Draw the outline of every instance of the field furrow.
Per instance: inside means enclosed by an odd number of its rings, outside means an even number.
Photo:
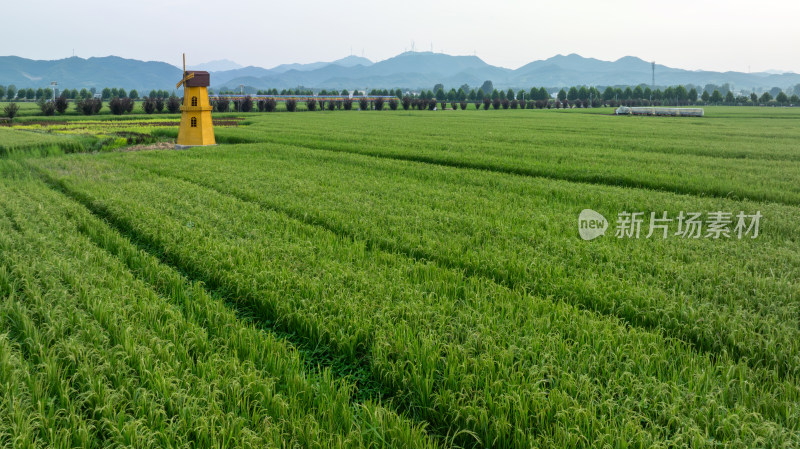
[[[39,183],[1,191],[3,205],[26,232],[2,241],[13,266],[33,267],[30,276],[15,282],[27,285],[31,279],[43,279],[51,284],[44,289],[58,305],[55,312],[46,312],[47,303],[40,301],[39,313],[52,318],[53,326],[69,316],[68,322],[83,326],[75,333],[91,337],[93,343],[86,350],[98,355],[88,366],[105,367],[106,377],[87,385],[114,385],[115,406],[123,408],[101,407],[103,419],[72,408],[57,414],[72,419],[84,416],[97,431],[89,440],[101,445],[104,440],[122,445],[163,447],[196,444],[203,446],[278,447],[290,443],[306,446],[321,444],[327,447],[364,447],[380,442],[409,446],[434,447],[420,428],[374,404],[350,405],[350,387],[323,371],[318,378],[307,378],[297,354],[242,321],[197,285],[187,285],[181,276],[136,249],[79,206]],[[56,359],[34,364],[48,370],[48,380],[71,383],[74,376],[60,368]],[[128,262],[144,278],[149,278],[168,296],[160,296],[128,270]],[[11,316],[3,328],[14,329],[27,322]],[[79,390],[61,394],[62,399],[82,396]],[[67,335],[53,335],[51,342],[70,341]],[[23,325],[23,329],[41,329],[42,323]],[[56,429],[45,421],[41,429]],[[19,336],[20,345],[30,338]],[[154,405],[156,409],[144,407],[143,402]],[[10,219],[4,217],[3,222],[10,228]],[[47,401],[47,390],[39,401]]]
[[[633,325],[662,330],[704,351],[722,353],[796,378],[800,365],[800,299],[798,243],[792,240],[798,231],[798,213],[794,207],[688,197],[611,188],[587,190],[584,186],[400,162],[282,147],[251,145],[230,149],[180,153],[145,153],[125,156],[124,161],[137,167],[207,187],[378,247],[491,278],[497,282],[621,318]],[[635,240],[614,238],[612,232],[602,241],[588,243],[576,239],[578,213],[589,206],[612,218],[616,210],[668,211],[674,217],[679,211],[758,210],[765,216],[762,234],[757,239],[687,240],[678,237]],[[347,188],[351,201],[342,201],[337,192]]]
[[[252,307],[258,318],[324,346],[333,354],[367,360],[376,379],[394,391],[397,404],[430,423],[434,432],[446,435],[468,430],[484,445],[511,447],[576,447],[626,443],[634,447],[685,445],[707,447],[722,441],[746,446],[766,441],[773,445],[796,444],[798,437],[798,384],[766,368],[753,369],[722,351],[712,357],[657,332],[632,329],[617,320],[581,310],[455,270],[367,246],[361,240],[345,237],[193,184],[152,175],[113,159],[72,158],[32,162],[52,183],[180,269],[229,297]],[[476,441],[463,433],[457,440],[464,445]]]

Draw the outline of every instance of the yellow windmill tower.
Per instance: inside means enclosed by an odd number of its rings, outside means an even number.
[[[212,107],[209,101],[207,88],[210,83],[210,74],[205,71],[193,71],[187,72],[185,66],[185,53],[183,59],[183,78],[177,85],[178,89],[184,85],[184,100],[181,109],[181,119],[176,148],[182,148],[195,146],[216,145],[211,115]]]

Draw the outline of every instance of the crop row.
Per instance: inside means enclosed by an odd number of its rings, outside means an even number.
[[[35,152],[46,154],[53,152],[74,152],[81,151],[86,141],[69,136],[59,136],[43,133],[18,130],[6,127],[0,127],[0,158],[7,157],[18,154],[28,154]]]
[[[353,405],[350,385],[333,378],[327,369],[309,376],[299,355],[284,342],[239,319],[223,302],[208,295],[201,284],[192,284],[148,254],[140,250],[80,206],[42,184],[22,177],[0,185],[0,386],[0,447],[68,446],[102,447],[107,445],[145,447],[284,447],[288,444],[309,447],[363,447],[379,445],[435,447],[418,426],[373,403]],[[19,171],[3,162],[3,173],[19,175]]]
[[[595,446],[660,447],[690,445],[695,447],[797,444],[800,438],[797,384],[767,369],[754,369],[722,352],[711,356],[697,352],[686,344],[651,331],[631,328],[619,321],[515,289],[429,261],[416,260],[290,217],[203,187],[129,167],[116,156],[112,158],[66,158],[30,162],[53,183],[183,271],[199,279],[229,299],[253,309],[255,317],[319,345],[332,354],[368,364],[373,377],[394,394],[394,405],[429,423],[431,433],[456,436],[457,443],[499,447],[584,447]]]
[[[559,298],[588,309],[618,316],[635,325],[659,328],[706,351],[721,352],[797,377],[800,373],[800,330],[798,319],[800,250],[792,239],[798,233],[798,213],[791,207],[708,199],[698,199],[605,187],[592,189],[574,184],[384,160],[358,156],[274,146],[267,151],[255,145],[191,153],[143,153],[124,158],[135,166],[210,187],[264,207],[284,211],[299,218],[373,244],[490,277],[504,284],[522,287],[543,296]],[[612,230],[603,242],[586,243],[577,238],[577,215],[586,207],[594,208],[615,222],[615,214],[624,210],[667,211],[672,218],[680,211],[759,210],[766,217],[758,239],[688,241],[679,237],[644,239],[648,225],[643,225],[642,240],[616,239]]]
[[[376,156],[585,182],[663,190],[681,193],[771,201],[800,205],[800,187],[795,181],[800,175],[800,163],[796,149],[797,135],[771,136],[753,122],[725,138],[726,125],[709,127],[709,122],[695,123],[685,121],[659,122],[651,117],[641,117],[635,120],[618,117],[594,117],[590,122],[583,114],[544,114],[527,117],[520,115],[501,119],[483,118],[476,114],[438,116],[436,121],[419,116],[403,117],[374,115],[352,116],[325,116],[316,118],[314,128],[288,115],[270,120],[256,119],[251,126],[219,133],[221,141],[278,143]]]

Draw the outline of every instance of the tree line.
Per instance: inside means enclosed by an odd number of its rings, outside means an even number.
[[[295,89],[274,89],[258,90],[256,95],[279,95],[283,96],[300,95],[330,95],[356,97],[366,94],[370,96],[392,96],[400,100],[405,97],[415,100],[422,100],[442,102],[470,102],[483,104],[486,98],[491,104],[499,100],[501,107],[506,100],[512,108],[511,102],[544,102],[551,107],[598,106],[642,106],[727,105],[800,105],[800,84],[785,91],[776,87],[757,95],[756,92],[735,94],[728,84],[717,86],[711,83],[704,86],[682,85],[651,89],[648,85],[626,86],[607,86],[602,91],[592,86],[575,86],[559,89],[536,87],[525,90],[508,89],[507,91],[495,89],[491,81],[486,81],[481,87],[475,88],[465,85],[447,90],[442,84],[437,84],[433,89],[414,91],[398,89],[373,89],[368,92],[356,89],[352,91],[345,90],[316,90],[299,87]],[[223,88],[220,94],[237,94]]]
[[[653,89],[646,85],[618,87],[608,86],[601,91],[593,86],[575,86],[560,89],[533,87],[528,90],[497,90],[489,79],[478,89],[465,85],[447,90],[441,83],[431,89],[416,91],[399,89],[346,90],[316,90],[299,87],[295,89],[269,89],[256,91],[258,95],[338,96],[346,98],[334,100],[315,98],[305,101],[306,110],[351,110],[356,104],[360,110],[405,109],[447,109],[466,109],[470,103],[477,109],[529,109],[615,106],[752,105],[783,106],[800,104],[800,84],[785,91],[776,87],[760,93],[735,94],[728,84],[718,86],[710,84],[703,87],[679,85]],[[65,89],[53,100],[53,89],[17,88],[13,85],[0,86],[0,100],[17,101],[37,101],[43,115],[64,114],[72,101],[77,112],[87,115],[97,114],[103,107],[103,102],[107,101],[110,112],[117,115],[132,112],[136,101],[141,101],[142,111],[148,114],[165,112],[179,113],[182,101],[174,91],[156,90],[141,98],[135,88],[129,92],[122,88],[103,88],[98,96],[95,88],[85,89]],[[249,112],[256,109],[263,112],[277,111],[277,102],[273,99],[254,99],[249,96],[231,101],[223,98],[211,101],[215,112]],[[3,108],[6,116],[13,118],[20,109],[12,104]],[[297,111],[298,101],[288,100],[283,102],[287,111]],[[381,96],[394,98],[369,100],[364,95],[372,97]],[[224,87],[219,94],[237,94]]]
[[[6,86],[0,85],[0,100],[13,101],[30,101],[49,100],[53,99],[53,88],[17,88],[14,84]],[[133,89],[128,92],[123,88],[113,88],[105,87],[100,92],[99,97],[103,100],[109,100],[113,98],[129,98],[133,100],[137,100],[149,97],[166,99],[177,94],[173,91],[171,92],[164,90],[151,90],[149,94],[145,97],[141,97],[137,90]],[[58,96],[70,100],[82,100],[97,97],[97,89],[93,87],[88,89],[84,88],[80,89],[62,89],[58,91]]]

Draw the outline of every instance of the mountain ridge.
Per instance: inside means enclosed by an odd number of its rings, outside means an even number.
[[[234,89],[241,85],[254,89],[307,87],[311,88],[342,89],[387,88],[430,89],[437,83],[456,88],[464,83],[476,88],[486,80],[492,80],[496,88],[563,87],[578,85],[608,86],[650,84],[652,80],[651,63],[634,56],[625,56],[613,61],[584,57],[574,53],[536,60],[515,69],[494,66],[473,55],[463,56],[429,52],[405,52],[378,62],[353,55],[333,61],[304,64],[282,64],[269,69],[253,66],[235,68],[228,70],[210,70],[213,88],[227,87]],[[14,84],[18,87],[49,87],[51,81],[58,81],[61,88],[120,87],[145,91],[149,89],[171,89],[180,78],[181,69],[164,62],[127,59],[116,56],[82,58],[74,57],[51,61],[26,59],[18,56],[0,56],[0,85]],[[784,73],[687,70],[656,64],[656,86],[684,84],[703,85],[730,83],[734,88],[763,90],[774,87],[787,88],[800,84],[800,74]],[[194,66],[210,68],[239,66],[232,61],[218,60]]]

